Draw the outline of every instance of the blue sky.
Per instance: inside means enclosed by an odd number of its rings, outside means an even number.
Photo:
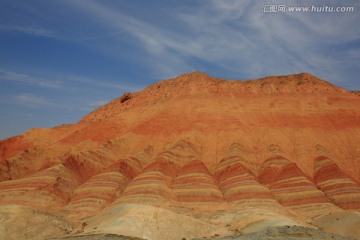
[[[121,0],[0,0],[0,139],[19,134],[33,127],[51,127],[64,123],[75,123],[92,110],[121,95],[125,91],[137,91],[157,81],[173,77],[186,72],[203,71],[213,76],[231,79],[253,79],[269,75],[283,75],[301,72],[309,72],[336,85],[352,90],[360,89],[360,2],[356,0],[339,1],[329,0],[304,0],[300,1],[286,0],[236,0],[183,0],[179,1]],[[279,4],[290,6],[313,6],[354,7],[354,11],[345,13],[293,12],[288,11],[274,13],[262,12],[270,6]]]

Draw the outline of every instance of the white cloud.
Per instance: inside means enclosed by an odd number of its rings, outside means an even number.
[[[142,87],[140,86],[118,83],[112,81],[104,79],[99,79],[91,78],[83,76],[75,75],[69,75],[49,73],[47,72],[39,73],[42,75],[52,75],[52,78],[39,77],[27,74],[0,69],[0,80],[7,81],[15,81],[37,86],[44,88],[48,88],[62,90],[64,91],[72,85],[72,82],[79,83],[84,83],[93,86],[104,88],[111,88],[120,89],[126,91],[136,91]]]
[[[98,87],[112,88],[119,89],[126,91],[135,91],[139,90],[140,87],[138,86],[132,86],[127,84],[115,83],[111,81],[105,80],[95,79],[87,77],[75,75],[69,75],[65,76],[62,76],[62,78],[68,80],[67,82],[71,82],[71,81],[83,83]]]
[[[71,4],[99,19],[108,27],[112,27],[116,30],[120,30],[124,31],[140,43],[140,46],[148,52],[151,56],[141,56],[137,61],[147,64],[157,72],[157,75],[169,77],[173,74],[175,68],[177,73],[182,70],[190,68],[190,65],[188,65],[182,55],[193,54],[190,48],[193,47],[198,47],[198,45],[192,43],[185,37],[172,31],[165,30],[146,22],[105,6],[93,1],[72,1]]]
[[[59,38],[59,37],[55,32],[39,27],[34,27],[26,26],[28,27],[23,26],[5,25],[0,25],[0,30],[11,31],[19,32],[28,34],[38,36],[53,38]]]
[[[337,58],[332,57],[338,50],[332,50],[342,44],[359,38],[360,28],[354,29],[354,24],[360,20],[359,14],[344,14],[337,16],[329,14],[285,13],[270,14],[262,13],[261,6],[267,2],[249,1],[215,1],[204,1],[200,11],[195,10],[179,13],[178,17],[192,28],[194,33],[193,38],[199,41],[201,51],[196,54],[203,59],[214,59],[213,63],[221,66],[227,64],[234,72],[247,73],[248,76],[256,77],[258,71],[262,72],[266,75],[292,73],[302,71],[308,71],[324,76],[331,80],[336,71],[341,71],[339,67],[340,63],[346,61],[346,57],[338,54]],[[308,2],[303,1],[297,5],[315,4],[313,1]],[[288,5],[292,2],[281,2]],[[279,2],[269,1],[273,4]],[[330,48],[334,53],[329,52]]]
[[[233,72],[242,72],[249,76],[255,71],[263,68],[265,73],[277,66],[278,72],[291,72],[294,68],[293,63],[298,61],[298,57],[293,54],[299,49],[293,49],[288,53],[274,38],[277,32],[282,35],[281,40],[289,45],[288,49],[299,45],[295,44],[308,39],[304,36],[298,35],[296,30],[278,21],[274,22],[279,29],[273,29],[267,24],[262,26],[264,19],[260,19],[261,7],[251,1],[207,1],[199,10],[187,9],[172,13],[183,25],[183,30],[169,29],[160,24],[156,25],[125,14],[117,10],[93,1],[77,1],[71,3],[92,15],[101,19],[106,26],[123,30],[139,41],[141,47],[145,49],[150,56],[142,56],[140,61],[152,67],[157,74],[166,77],[170,77],[185,71],[192,70],[191,61],[197,59],[216,65]],[[242,21],[251,26],[249,30],[242,25]],[[293,41],[286,38],[292,30]],[[252,30],[260,34],[258,39],[254,40],[256,33],[251,33]],[[271,55],[275,56],[271,61],[267,60]],[[288,62],[288,64],[277,64],[281,62]]]
[[[38,86],[46,88],[60,88],[62,87],[60,81],[49,79],[40,78],[17,72],[8,71],[0,69],[0,80],[16,81]]]
[[[97,33],[88,34],[79,32],[78,31],[70,32],[52,31],[54,30],[47,29],[41,26],[33,26],[23,25],[25,26],[19,25],[20,26],[14,25],[8,25],[0,24],[0,31],[5,31],[16,32],[36,36],[54,39],[57,40],[71,42],[88,42],[102,40],[109,38],[113,38],[114,36],[121,35],[124,31],[109,31]]]
[[[51,99],[47,98],[31,93],[23,93],[12,96],[4,97],[0,98],[0,103],[9,104],[15,104],[22,105],[27,107],[36,108],[50,108],[59,110],[76,111],[83,111],[88,112],[93,110],[109,102],[109,100],[101,99],[101,100],[77,99],[67,99],[64,101],[52,101]]]
[[[14,101],[15,99],[16,103],[25,104],[27,105],[39,107],[40,106],[54,106],[56,105],[47,99],[36,95],[31,93],[22,93],[24,94],[19,94],[15,96],[14,97]]]

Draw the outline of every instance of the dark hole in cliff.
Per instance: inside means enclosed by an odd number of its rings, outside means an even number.
[[[132,93],[128,92],[125,92],[121,98],[120,97],[120,102],[123,103],[126,101],[131,99],[132,97]]]

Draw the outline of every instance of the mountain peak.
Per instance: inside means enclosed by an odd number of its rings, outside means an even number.
[[[174,78],[158,82],[145,89],[152,91],[155,88],[170,88],[178,94],[179,93],[189,94],[194,93],[223,92],[240,92],[243,94],[311,94],[334,93],[347,92],[346,90],[336,86],[309,73],[305,72],[290,75],[278,76],[270,76],[253,80],[228,80],[220,78],[216,78],[202,72],[193,72],[189,73],[186,73]]]
[[[189,73],[185,73],[178,76],[174,78],[167,79],[154,84],[157,88],[160,84],[161,88],[163,86],[173,86],[178,87],[181,85],[192,85],[201,84],[207,82],[217,82],[220,80],[218,79],[213,77],[203,72],[191,72]],[[151,84],[150,89],[152,85]]]
[[[348,92],[347,90],[340,88],[311,74],[306,72],[301,73],[283,76],[273,76],[265,77],[257,80],[253,80],[247,81],[250,85],[252,81],[256,85],[260,86],[261,91],[260,92],[268,94],[322,94],[339,93],[343,93]]]
[[[191,73],[187,73],[179,75],[177,78],[186,78],[194,80],[206,79],[210,79],[213,78],[213,77],[203,72],[189,72]]]

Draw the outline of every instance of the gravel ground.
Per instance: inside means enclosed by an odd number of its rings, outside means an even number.
[[[76,236],[72,236],[61,238],[56,239],[58,240],[145,240],[143,239],[142,239],[134,237],[130,237],[113,234],[97,234],[95,235],[90,235]]]
[[[309,228],[297,226],[283,226],[281,227],[270,227],[264,230],[257,232],[234,236],[222,237],[215,237],[210,239],[219,240],[293,240],[297,239],[302,240],[349,240],[351,239],[341,236],[329,233],[316,229]],[[192,239],[195,240],[205,240],[206,238],[201,239]]]
[[[202,238],[194,238],[190,240],[204,240],[208,239],[217,240],[353,240],[353,239],[329,233],[316,229],[309,228],[297,226],[283,226],[281,227],[270,227],[264,230],[258,232],[250,233],[242,235],[236,235],[224,237]],[[100,234],[98,235],[71,236],[57,239],[59,240],[144,240],[139,238],[123,236],[112,234]],[[184,240],[187,238],[179,239],[180,240]]]

